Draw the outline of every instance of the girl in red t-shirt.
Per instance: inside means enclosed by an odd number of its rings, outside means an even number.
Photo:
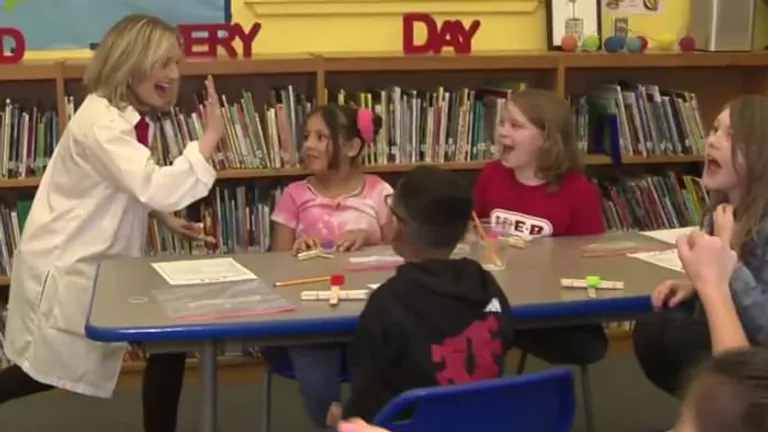
[[[489,218],[497,212],[502,212],[513,221],[508,227],[527,237],[588,235],[604,233],[600,191],[584,174],[576,141],[574,122],[567,102],[553,92],[536,89],[527,89],[511,95],[502,113],[496,132],[496,140],[500,154],[499,159],[488,164],[481,172],[474,188],[474,206],[479,218]],[[519,348],[550,363],[561,364],[589,364],[602,360],[607,350],[607,338],[600,324],[517,331],[516,341]]]

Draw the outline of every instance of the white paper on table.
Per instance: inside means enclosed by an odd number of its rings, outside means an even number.
[[[696,225],[691,227],[687,227],[671,229],[659,230],[640,232],[640,234],[656,239],[669,244],[675,244],[678,238],[679,238],[699,229]]]
[[[635,258],[666,268],[680,272],[684,271],[676,249],[672,249],[664,251],[658,251],[644,252],[629,254],[629,256]]]
[[[195,260],[173,261],[153,263],[150,265],[171,285],[190,285],[214,283],[222,283],[257,279],[256,275],[233,259],[226,257]]]

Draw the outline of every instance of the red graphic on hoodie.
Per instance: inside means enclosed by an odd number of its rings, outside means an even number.
[[[498,317],[491,315],[486,318],[475,321],[464,330],[456,336],[447,338],[440,344],[432,344],[431,349],[432,362],[442,363],[445,367],[435,375],[440,385],[461,384],[499,377],[500,370],[495,359],[502,351],[502,342],[495,334],[499,327]]]

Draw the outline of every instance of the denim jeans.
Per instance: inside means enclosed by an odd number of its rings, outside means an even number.
[[[285,348],[277,347],[262,348],[262,353],[266,361],[273,369],[278,370],[277,364],[286,361],[285,355],[290,360],[293,374],[298,382],[306,410],[313,423],[321,430],[326,430],[326,419],[328,411],[332,403],[341,401],[341,389],[345,350],[343,344],[316,344],[312,345],[298,346]]]

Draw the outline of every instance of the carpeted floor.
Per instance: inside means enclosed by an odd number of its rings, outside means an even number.
[[[129,385],[120,387],[113,399],[104,401],[59,393],[32,397],[6,404],[0,408],[0,430],[4,432],[141,432],[140,390]],[[611,356],[591,369],[593,391],[599,432],[642,432],[650,430],[666,430],[672,424],[677,406],[673,400],[650,386],[644,379],[633,358],[624,354]],[[220,393],[220,432],[260,432],[262,392],[257,377],[242,383],[223,383]],[[276,378],[273,396],[274,412],[273,432],[292,432],[313,431],[304,414],[295,383]],[[199,388],[193,382],[185,390],[181,406],[179,432],[195,432],[200,398]],[[530,372],[546,368],[539,362],[530,361]],[[574,430],[580,432],[585,430],[580,412]]]

